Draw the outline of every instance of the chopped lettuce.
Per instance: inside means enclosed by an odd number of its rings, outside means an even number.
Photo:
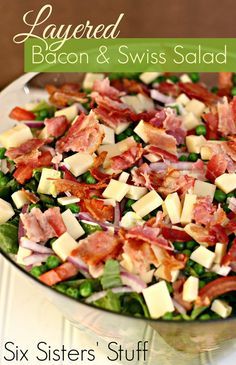
[[[118,261],[109,259],[111,260],[107,260],[105,264],[104,271],[103,275],[101,279],[101,282],[103,289],[115,288],[114,287],[122,286],[122,282],[120,276],[120,267]]]

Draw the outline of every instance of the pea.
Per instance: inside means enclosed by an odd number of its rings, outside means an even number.
[[[14,192],[20,189],[20,184],[14,179],[13,179],[9,181],[7,185],[7,187],[8,187],[10,188],[12,192]]]
[[[39,113],[35,113],[36,115],[36,116],[35,120],[38,121],[42,121],[46,118],[40,116],[40,114]]]
[[[155,82],[160,83],[167,81],[166,80],[166,76],[162,75],[158,76],[156,80],[155,81]]]
[[[223,203],[222,206],[223,210],[227,213],[230,213],[231,211],[229,208],[229,207],[227,203]]]
[[[198,244],[194,241],[187,241],[186,244],[186,248],[191,250],[194,249],[197,245]]]
[[[181,251],[185,249],[185,244],[186,243],[177,241],[173,243],[174,246],[176,250]]]
[[[200,289],[204,287],[206,284],[204,281],[205,280],[200,280],[199,283],[199,287]]]
[[[225,201],[227,196],[222,190],[218,189],[216,189],[214,196],[214,198],[216,201],[221,203]]]
[[[132,136],[133,132],[133,129],[129,127],[130,128],[128,128],[123,132],[125,133],[127,137]]]
[[[198,125],[195,130],[196,134],[196,135],[200,136],[201,135],[206,136],[207,130],[206,131],[206,126],[204,125]]]
[[[193,83],[195,83],[199,82],[200,78],[200,76],[198,72],[192,72],[188,74],[190,75],[189,76]]]
[[[11,189],[7,186],[0,186],[0,198],[4,199],[8,199],[10,197],[11,193]]]
[[[6,158],[5,155],[6,149],[2,147],[0,149],[0,159],[5,159]]]
[[[173,314],[172,312],[166,312],[168,313],[164,313],[166,314],[162,316],[162,319],[165,320],[172,320],[174,315]]]
[[[125,133],[126,132],[123,132],[121,133],[116,136],[116,142],[118,142],[123,140],[127,138],[127,137]]]
[[[234,192],[231,192],[227,194],[227,198],[235,197],[235,196]]]
[[[86,281],[80,285],[80,295],[83,297],[87,297],[91,295],[92,291],[92,286],[90,282],[88,281]]]
[[[187,269],[188,268],[192,267],[195,263],[193,260],[189,259],[186,264]]]
[[[211,92],[215,94],[217,94],[219,89],[217,88],[219,87],[215,86],[211,88]]]
[[[172,75],[168,77],[168,79],[175,83],[177,83],[179,81],[179,77],[175,75]]]
[[[39,113],[39,116],[44,119],[47,117],[48,117],[48,112],[45,108],[43,111],[42,109]]]
[[[179,161],[188,161],[188,157],[186,155],[182,155],[179,157]]]
[[[141,143],[142,141],[142,139],[135,133],[133,133],[133,137],[134,139],[137,143]]]
[[[41,275],[47,271],[48,271],[48,267],[46,265],[42,265],[40,266],[36,266],[32,268],[30,272],[33,276],[37,278]]]
[[[73,214],[78,214],[80,212],[80,208],[79,205],[78,205],[74,203],[75,204],[68,204],[66,207],[66,209],[70,209]]]
[[[203,314],[200,316],[199,317],[200,320],[210,320],[211,318],[211,316],[210,315],[206,313],[207,314]]]
[[[46,265],[49,269],[53,269],[59,266],[61,262],[59,258],[55,256],[50,256],[47,258]]]
[[[136,201],[132,199],[128,199],[125,205],[126,210],[127,209],[131,209],[132,206],[135,202]]]
[[[41,208],[40,204],[30,204],[29,208],[30,212],[33,208],[37,208],[41,209]]]
[[[197,263],[193,266],[193,268],[194,270],[197,275],[200,276],[205,273],[205,270],[203,266]]]
[[[57,284],[55,287],[56,290],[62,293],[66,293],[66,291],[68,288],[66,284],[60,283],[61,284]]]
[[[236,87],[233,87],[231,90],[231,92],[232,96],[236,96]]]
[[[70,288],[72,287],[68,288],[66,291],[66,294],[69,296],[77,299],[79,296],[79,290],[76,288]]]
[[[181,252],[187,256],[190,256],[191,255],[191,251],[188,249],[186,249]]]
[[[192,162],[196,162],[198,160],[199,156],[199,154],[193,152],[191,153],[190,153],[188,157],[188,161]]]
[[[92,174],[88,171],[82,175],[83,182],[84,181],[86,182],[84,183],[90,184],[94,184],[98,181],[91,175]]]
[[[6,186],[9,181],[8,177],[4,176],[5,177],[0,178],[0,187]]]

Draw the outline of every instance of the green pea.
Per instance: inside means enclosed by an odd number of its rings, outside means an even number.
[[[133,133],[133,137],[134,139],[137,143],[141,143],[142,141],[142,139],[135,133]]]
[[[187,256],[190,256],[192,252],[188,249],[186,249],[181,252]]]
[[[58,257],[54,256],[50,256],[47,258],[46,265],[49,269],[53,269],[57,267],[61,264],[61,261]]]
[[[2,186],[6,186],[8,184],[9,180],[10,179],[6,176],[5,176],[1,178],[0,179],[0,188]]]
[[[80,295],[83,297],[87,297],[91,295],[92,291],[92,286],[90,282],[88,281],[86,281],[80,285]]]
[[[173,243],[174,246],[176,250],[181,251],[185,249],[185,244],[186,243],[177,241]]]
[[[219,87],[215,86],[211,88],[211,92],[215,94],[217,94],[219,89],[217,88]]]
[[[166,76],[162,75],[158,76],[156,80],[153,82],[161,83],[166,81]]]
[[[188,157],[186,155],[182,155],[179,157],[179,161],[188,161]]]
[[[236,96],[236,87],[233,87],[231,90],[231,92],[232,96]]]
[[[132,136],[133,132],[133,129],[130,127],[128,128],[123,132],[125,133],[127,137]]]
[[[198,276],[199,276],[205,273],[205,270],[203,266],[197,263],[193,266],[193,268],[194,270]]]
[[[207,314],[203,314],[200,316],[199,317],[200,320],[210,320],[211,318],[211,316],[210,315],[206,313]]]
[[[228,193],[227,196],[226,194],[227,198],[235,197],[235,193],[233,192]]]
[[[0,150],[0,159],[5,159],[6,157],[5,156],[6,148],[1,147]]]
[[[46,119],[44,118],[48,117],[48,112],[45,108],[44,110],[39,111],[39,114],[41,118]]]
[[[127,209],[131,209],[132,206],[135,202],[136,201],[132,199],[128,199],[125,205],[126,210]]]
[[[205,280],[200,280],[199,283],[199,287],[200,289],[204,287],[206,284],[204,281]]]
[[[207,132],[206,126],[204,125],[198,125],[195,130],[196,134],[196,135],[200,136],[201,135],[206,136]]]
[[[127,138],[127,134],[126,136],[125,132],[123,132],[121,133],[116,136],[116,142],[119,142]]]
[[[192,267],[195,263],[193,260],[189,259],[186,264],[187,269],[188,268]]]
[[[229,208],[229,207],[227,203],[223,203],[222,206],[223,210],[227,213],[230,213],[231,211]]]
[[[191,153],[190,153],[188,157],[188,161],[192,162],[196,162],[198,160],[199,156],[199,154],[193,152]]]
[[[163,320],[172,320],[174,315],[173,314],[172,312],[169,312],[165,313],[162,317]]]
[[[168,77],[168,79],[175,83],[177,83],[179,81],[179,77],[175,75],[172,75]]]
[[[193,83],[195,83],[199,82],[200,78],[200,76],[198,72],[192,72],[188,74],[190,75],[189,76]]]
[[[69,296],[77,299],[79,297],[79,293],[80,294],[78,289],[76,288],[70,288],[72,287],[68,288],[66,291],[66,294]]]
[[[7,185],[7,187],[9,187],[13,193],[18,190],[20,189],[20,184],[14,179],[13,179],[9,181]]]
[[[11,193],[11,189],[7,186],[0,186],[0,198],[4,199],[8,199],[10,197]]]
[[[36,116],[35,120],[38,121],[44,121],[45,118],[40,116],[40,114],[39,113],[35,113],[36,115]]]
[[[32,268],[30,272],[33,276],[37,278],[41,275],[47,271],[48,271],[48,267],[46,265],[42,265],[40,266],[36,266]]]
[[[197,245],[197,243],[196,242],[191,240],[192,241],[187,241],[186,244],[186,248],[191,250],[195,248]]]
[[[75,204],[70,204],[65,207],[68,209],[70,209],[73,214],[78,214],[80,212],[80,208],[77,204],[73,203]]]
[[[227,196],[222,190],[218,189],[216,189],[214,196],[214,198],[216,201],[221,203],[225,201],[227,197]]]
[[[41,208],[40,204],[30,204],[29,208],[30,212],[33,208],[37,208],[41,209]]]
[[[84,183],[90,184],[94,184],[98,181],[91,175],[92,174],[88,171],[82,175],[83,182],[84,181],[86,182]]]
[[[66,293],[66,292],[68,288],[66,284],[60,283],[61,284],[57,284],[54,288],[58,291],[62,293]]]

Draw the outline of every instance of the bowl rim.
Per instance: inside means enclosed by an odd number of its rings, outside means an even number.
[[[0,254],[11,264],[18,270],[33,281],[39,284],[46,289],[51,290],[56,294],[62,296],[67,299],[85,306],[102,312],[103,313],[108,313],[125,318],[133,319],[135,320],[149,322],[153,324],[159,324],[172,323],[176,325],[180,324],[186,326],[190,325],[194,323],[200,324],[219,323],[226,323],[236,319],[236,313],[233,317],[204,320],[197,319],[188,321],[183,319],[175,321],[175,320],[158,319],[142,317],[136,317],[129,314],[126,314],[109,310],[99,307],[97,307],[92,304],[83,302],[78,299],[69,296],[64,293],[58,291],[53,288],[48,286],[33,276],[21,266],[14,261],[9,255],[0,248]],[[13,81],[3,89],[0,93],[0,103],[2,97],[6,95],[12,91],[17,87],[24,87],[32,78],[41,72],[30,72],[22,75]],[[86,74],[86,72],[81,72],[82,74]]]

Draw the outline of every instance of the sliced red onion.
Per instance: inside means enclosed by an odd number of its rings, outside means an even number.
[[[46,262],[47,258],[51,255],[49,254],[44,254],[36,253],[34,254],[33,254],[23,259],[24,262],[26,266],[38,264],[41,264],[42,262]]]
[[[27,121],[23,122],[23,123],[30,128],[40,128],[44,127],[44,122],[36,121]]]
[[[26,238],[27,237],[22,237],[20,241],[20,246],[24,248],[28,249],[34,252],[35,253],[49,254],[53,254],[53,250],[47,247],[41,245]]]
[[[83,276],[87,278],[91,278],[90,274],[89,273],[89,269],[87,265],[78,257],[73,256],[69,256],[67,259],[67,261],[71,262],[74,265],[79,269]]]
[[[133,274],[126,271],[122,271],[120,275],[123,284],[129,287],[134,291],[138,293],[141,293],[147,286],[147,284],[141,279],[136,275]]]
[[[186,314],[186,309],[180,304],[176,301],[177,300],[172,299],[173,304],[177,311],[181,314]]]
[[[175,100],[171,97],[164,94],[163,94],[157,90],[156,89],[152,89],[150,92],[151,98],[155,100],[164,104],[169,104],[174,103]]]
[[[229,208],[232,212],[236,213],[236,199],[235,197],[231,197],[227,199],[227,203],[229,204]]]
[[[93,218],[89,213],[88,213],[83,212],[79,213],[75,215],[77,219],[84,221],[82,220],[88,221],[95,224],[99,225],[104,231],[107,231],[108,229],[108,227],[113,227],[113,225],[109,223],[107,223],[101,222]]]
[[[18,242],[20,243],[21,238],[25,235],[25,232],[23,224],[21,218],[19,220],[18,235]],[[22,209],[22,212],[23,214],[27,212],[28,210],[28,204],[25,204]]]
[[[103,298],[104,297],[106,296],[107,292],[108,291],[104,291],[106,290],[95,293],[86,299],[86,303],[91,303]],[[110,290],[114,293],[129,293],[133,291],[131,288],[127,287],[117,287]]]

